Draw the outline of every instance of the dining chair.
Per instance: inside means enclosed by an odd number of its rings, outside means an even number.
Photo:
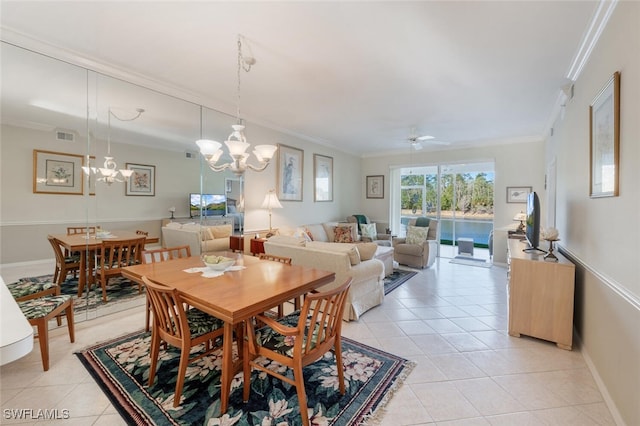
[[[267,260],[280,262],[288,265],[292,265],[292,259],[289,257],[280,256],[269,254],[263,253],[259,253],[259,259],[263,260]],[[279,304],[277,307],[277,314],[278,318],[284,317],[284,303]],[[294,310],[299,310],[300,306],[300,298],[296,297],[294,300]]]
[[[56,265],[55,267],[53,281],[59,285],[60,285],[66,280],[67,276],[70,272],[74,272],[74,279],[81,266],[80,261],[80,254],[74,254],[65,256],[63,249],[59,240],[52,236],[48,236],[48,240],[53,248],[56,261]]]
[[[217,318],[195,308],[185,309],[185,304],[177,289],[162,285],[143,276],[142,280],[150,300],[153,314],[153,322],[150,355],[150,365],[148,386],[152,386],[155,378],[161,341],[180,349],[181,353],[177,376],[173,406],[177,408],[180,404],[186,371],[188,364],[210,354],[221,346],[215,344],[221,342],[224,332],[224,322]],[[204,350],[194,357],[190,358],[191,348],[204,344]]]
[[[7,284],[10,293],[16,302],[20,302],[43,297],[46,296],[55,296],[60,295],[60,286],[54,281],[42,281],[38,279],[23,278],[18,281],[13,283]],[[57,325],[61,326],[61,316],[57,316]]]
[[[44,371],[49,371],[49,365],[48,322],[54,317],[58,319],[58,325],[60,325],[60,316],[64,313],[66,316],[68,330],[71,344],[75,341],[73,307],[73,298],[69,295],[55,295],[29,299],[18,303],[19,307],[31,325],[37,327],[37,336],[39,343],[41,353],[42,363]]]
[[[147,264],[152,263],[163,262],[168,260],[187,257],[191,257],[190,246],[185,245],[175,247],[154,249],[152,250],[143,250],[141,256],[142,263]],[[151,309],[150,300],[147,294],[146,305],[145,332],[150,330],[150,315]]]
[[[352,280],[350,278],[340,286],[325,292],[312,292],[308,293],[300,310],[276,320],[263,315],[256,315],[257,319],[267,325],[255,331],[253,321],[246,321],[247,343],[243,345],[243,372],[244,376],[243,393],[243,401],[248,402],[251,389],[251,368],[258,369],[296,387],[302,421],[305,426],[309,426],[309,420],[306,394],[304,385],[303,368],[321,358],[328,350],[334,350],[340,393],[345,393],[341,340],[342,317],[346,299]],[[254,360],[258,357],[265,357],[293,370],[293,379],[287,377],[276,370],[269,369],[260,362]]]
[[[146,237],[142,236],[137,238],[117,240],[103,240],[98,250],[97,258],[98,260],[98,267],[96,270],[96,278],[99,278],[102,289],[103,302],[107,302],[106,288],[109,279],[114,277],[121,276],[121,272],[122,268],[142,263],[141,260],[141,253],[144,249],[144,244]],[[138,283],[139,293],[142,293],[142,286]]]
[[[96,226],[79,226],[77,227],[67,227],[67,235],[82,234],[95,234],[96,232]]]

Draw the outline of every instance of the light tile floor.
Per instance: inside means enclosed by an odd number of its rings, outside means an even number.
[[[344,323],[345,336],[416,361],[417,365],[390,401],[381,420],[381,425],[611,425],[615,423],[577,346],[571,351],[559,349],[554,344],[527,337],[514,338],[507,335],[506,269],[496,266],[489,269],[449,263],[449,259],[439,258],[433,267],[420,273],[387,296],[384,304],[369,311],[358,322]],[[54,329],[50,337],[51,369],[43,373],[37,344],[30,355],[0,368],[2,417],[0,423],[94,425],[115,425],[125,423],[73,353],[96,342],[141,329],[144,322],[144,307],[139,307],[78,323],[76,327],[76,342],[70,345],[65,327]],[[68,410],[70,419],[49,422],[11,419],[8,410],[21,408]],[[2,272],[6,282],[21,276],[42,274],[47,271],[23,270]]]

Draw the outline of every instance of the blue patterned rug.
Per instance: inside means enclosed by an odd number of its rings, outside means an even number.
[[[243,381],[241,372],[233,379],[228,412],[221,417],[219,396],[221,360],[218,352],[188,365],[182,403],[177,409],[173,407],[176,372],[180,356],[178,350],[172,348],[160,350],[158,373],[153,386],[148,387],[150,333],[136,332],[86,349],[76,354],[128,424],[137,425],[293,425],[301,424],[295,388],[277,379],[254,370],[251,379],[251,398],[246,404],[242,402],[242,389]],[[414,366],[413,362],[343,337],[343,362],[345,366],[346,395],[340,395],[337,386],[337,371],[332,353],[305,368],[304,373],[309,410],[312,424],[333,425],[358,425],[376,417]]]
[[[384,287],[385,295],[389,293],[397,288],[418,273],[418,272],[399,269],[394,269],[393,273],[388,276],[384,278]]]
[[[70,277],[60,286],[61,294],[71,294],[74,298],[74,311],[80,311],[94,308],[105,303],[102,299],[102,289],[99,283],[94,283],[88,293],[86,287],[82,298],[77,298],[78,284],[78,279]],[[144,288],[140,295],[137,284],[123,277],[115,277],[109,279],[106,289],[107,291],[107,303],[115,303],[131,299],[137,297],[145,297]],[[39,282],[52,282],[54,275],[44,275],[40,276],[22,278],[18,281]]]

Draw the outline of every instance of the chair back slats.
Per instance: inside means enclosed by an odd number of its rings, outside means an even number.
[[[53,249],[55,255],[56,261],[58,265],[64,264],[65,260],[65,259],[59,240],[58,241],[55,237],[49,236],[48,235],[48,239]]]
[[[184,245],[185,246],[180,246],[142,251],[141,258],[143,263],[154,263],[161,262],[174,259],[182,258],[191,256],[190,246]]]
[[[291,257],[286,257],[269,254],[264,253],[260,253],[259,255],[259,259],[264,260],[268,260],[275,261],[291,265],[292,261]]]
[[[67,227],[67,233],[68,235],[81,234],[95,234],[96,232],[96,226],[81,226],[77,227]]]
[[[313,352],[319,351],[323,353],[332,345],[336,337],[340,335],[342,323],[342,315],[348,291],[351,284],[351,279],[333,290],[320,293],[309,293],[306,298],[302,307],[298,327],[300,335],[296,342],[297,350],[302,351],[303,357]],[[304,334],[306,328],[306,337]],[[304,341],[306,344],[302,347]]]
[[[122,240],[103,240],[101,245],[99,254],[100,260],[100,269],[104,271],[111,270],[118,270],[124,267],[131,266],[141,262],[141,253],[144,246],[145,237]]]
[[[150,300],[151,308],[155,318],[154,323],[154,327],[158,327],[158,331],[162,339],[175,346],[180,347],[182,341],[191,339],[190,332],[183,301],[176,289],[164,286],[152,281],[146,277],[141,277],[146,288],[148,296]]]

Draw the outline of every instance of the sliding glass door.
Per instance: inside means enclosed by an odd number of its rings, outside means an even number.
[[[494,165],[491,161],[466,164],[445,164],[426,166],[415,166],[401,169],[399,174],[400,200],[400,209],[392,209],[392,216],[396,214],[400,217],[392,217],[391,223],[396,225],[400,236],[405,236],[408,222],[412,219],[423,216],[440,221],[440,244],[439,257],[454,257],[458,255],[489,259],[490,236],[493,228]]]

